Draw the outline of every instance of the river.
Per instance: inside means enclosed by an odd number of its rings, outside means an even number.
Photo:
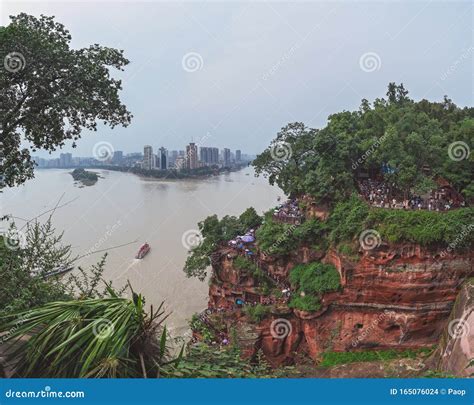
[[[147,180],[132,174],[103,170],[95,170],[101,177],[95,185],[82,188],[74,182],[69,170],[63,169],[36,170],[34,179],[19,187],[4,190],[1,198],[2,215],[11,214],[18,218],[30,219],[52,208],[61,200],[60,205],[66,204],[56,210],[53,216],[53,223],[58,232],[64,231],[63,242],[72,245],[74,254],[80,256],[93,251],[109,249],[104,277],[118,287],[123,286],[129,280],[134,290],[145,295],[147,309],[151,304],[156,308],[163,300],[170,315],[166,323],[174,336],[183,335],[188,331],[188,322],[193,313],[201,311],[206,307],[208,288],[207,282],[187,278],[182,269],[188,253],[185,245],[193,242],[198,222],[210,215],[217,214],[220,218],[225,215],[237,215],[252,205],[259,214],[277,204],[277,197],[284,195],[279,188],[270,186],[264,178],[255,178],[252,167],[239,171],[199,180]],[[139,247],[145,240],[151,244],[151,252],[142,260],[133,259]],[[97,262],[103,253],[95,253],[82,258],[76,264],[85,268]],[[25,221],[16,218],[17,225],[21,226]],[[46,220],[48,215],[43,215],[39,220]]]

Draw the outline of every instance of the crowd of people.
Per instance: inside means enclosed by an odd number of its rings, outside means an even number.
[[[465,205],[464,201],[459,198],[453,197],[448,191],[443,189],[433,190],[429,195],[423,197],[419,195],[412,194],[404,198],[400,192],[389,186],[386,182],[372,179],[368,179],[359,182],[359,188],[360,192],[366,201],[373,206],[381,208],[390,208],[410,210],[446,211],[455,208],[463,207]]]
[[[227,242],[227,246],[230,247],[236,251],[236,253],[242,254],[251,259],[255,254],[256,250],[255,239],[255,229],[251,229],[243,235],[240,235],[233,239]]]
[[[295,199],[288,199],[285,203],[278,205],[275,209],[273,214],[273,218],[279,221],[289,223],[301,223],[304,217],[299,207],[298,199],[294,198]]]

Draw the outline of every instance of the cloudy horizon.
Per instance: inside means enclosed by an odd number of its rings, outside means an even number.
[[[111,142],[115,150],[127,152],[141,151],[144,144],[171,149],[182,149],[192,140],[205,145],[257,154],[265,149],[281,127],[290,122],[300,121],[311,127],[319,128],[325,125],[328,115],[344,110],[356,110],[363,98],[371,100],[385,96],[388,82],[404,83],[412,98],[441,101],[446,94],[459,106],[472,106],[472,27],[473,5],[469,2],[320,2],[233,2],[101,2],[35,2],[5,1],[1,10],[1,25],[8,25],[8,16],[20,13],[53,15],[71,31],[73,48],[85,47],[94,43],[123,50],[130,63],[118,76],[123,79],[122,100],[134,116],[130,127],[99,127],[96,133],[84,132],[75,149],[68,146],[50,155],[56,157],[61,152],[71,152],[76,156],[91,156],[94,144],[101,141]],[[33,155],[49,156],[45,151]]]

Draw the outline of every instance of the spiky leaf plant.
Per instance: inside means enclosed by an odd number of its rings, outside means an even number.
[[[61,378],[84,377],[108,378],[119,377],[125,378],[136,377],[158,377],[162,366],[179,361],[180,357],[170,360],[167,345],[168,333],[162,324],[166,317],[163,310],[163,304],[154,312],[152,307],[150,315],[145,313],[143,296],[134,293],[132,299],[118,297],[111,289],[109,298],[52,302],[31,310],[6,316],[0,320],[0,340],[7,345],[8,361],[15,370],[18,377],[53,377]]]

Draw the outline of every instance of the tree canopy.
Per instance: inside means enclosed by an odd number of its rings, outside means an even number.
[[[422,192],[433,188],[435,178],[439,176],[447,180],[468,200],[474,201],[474,154],[469,154],[474,138],[474,108],[458,108],[446,95],[442,102],[414,101],[408,97],[408,91],[401,85],[390,83],[388,87],[387,98],[376,99],[373,103],[363,99],[358,111],[345,111],[330,115],[326,126],[319,130],[306,127],[303,123],[292,123],[282,128],[267,150],[257,156],[253,164],[257,174],[267,176],[270,183],[278,185],[286,194],[295,195],[306,193],[315,197],[319,202],[332,204],[347,198],[355,191],[357,175],[362,172],[371,173],[380,172],[384,165],[387,169],[385,175],[387,180],[400,190]],[[456,144],[460,149],[461,155],[455,155]]]
[[[66,140],[72,140],[74,147],[83,129],[95,131],[100,121],[113,127],[120,124],[126,127],[130,122],[132,116],[120,99],[121,81],[111,76],[110,68],[121,70],[130,62],[123,56],[123,51],[94,44],[82,49],[74,49],[70,48],[71,36],[69,31],[52,17],[42,16],[38,18],[23,13],[11,17],[11,23],[5,27],[0,27],[0,55],[1,59],[0,78],[0,124],[1,138],[4,160],[1,168],[4,183],[9,186],[18,185],[33,177],[33,165],[29,149],[22,144],[28,143],[32,151],[39,149],[53,151],[64,145]]]

